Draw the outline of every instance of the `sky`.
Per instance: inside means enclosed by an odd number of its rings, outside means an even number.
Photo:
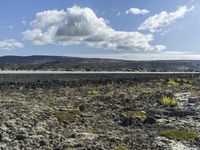
[[[169,0],[165,1],[161,0],[76,0],[19,0],[15,1],[11,0],[1,0],[0,5],[0,55],[19,55],[23,56],[36,55],[47,55],[66,56],[121,59],[134,60],[146,60],[189,59],[200,59],[200,0]]]

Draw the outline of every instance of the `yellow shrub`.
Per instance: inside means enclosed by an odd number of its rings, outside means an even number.
[[[173,86],[178,86],[180,84],[172,79],[171,79],[168,81],[168,85]]]
[[[164,96],[161,101],[162,104],[164,105],[173,106],[171,107],[176,107],[177,105],[177,100],[175,98],[171,98]]]

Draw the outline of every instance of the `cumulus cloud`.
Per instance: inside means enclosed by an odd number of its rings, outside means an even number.
[[[153,35],[149,34],[144,34],[137,32],[132,32],[118,31],[114,29],[107,25],[107,21],[103,18],[97,17],[93,10],[89,8],[81,8],[77,6],[70,7],[66,11],[62,10],[52,10],[41,12],[36,14],[36,19],[30,23],[32,28],[23,32],[24,38],[32,42],[33,44],[38,45],[51,44],[66,45],[85,44],[91,47],[118,50],[146,51],[159,51],[165,49],[164,45],[157,45],[153,46],[149,43],[154,40]]]
[[[125,12],[127,14],[132,13],[130,14],[137,15],[145,14],[149,13],[149,10],[136,8],[131,8]]]
[[[186,14],[194,9],[194,6],[193,6],[189,8],[187,6],[183,6],[181,7],[180,7],[174,12],[169,13],[165,11],[163,11],[160,13],[148,18],[140,25],[138,29],[141,30],[149,30],[151,32],[156,32],[161,31],[161,28],[164,27],[168,26],[173,23],[178,19],[183,18]]]
[[[31,22],[31,24],[33,27],[37,27],[41,28],[52,25],[59,23],[64,21],[67,14],[66,13],[64,10],[50,10],[48,11],[40,12],[36,14],[36,18],[35,20]]]
[[[14,39],[10,39],[6,40],[0,41],[0,50],[8,50],[8,51],[19,48],[23,48],[23,44]]]

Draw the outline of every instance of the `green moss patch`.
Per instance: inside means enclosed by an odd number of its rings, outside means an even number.
[[[127,150],[129,149],[124,146],[118,146],[114,149],[117,150]]]
[[[91,96],[95,96],[93,97],[100,96],[101,96],[101,92],[98,90],[90,90],[92,91],[88,91],[88,94]]]
[[[198,138],[198,134],[194,132],[190,131],[184,131],[172,130],[168,130],[166,131],[160,132],[159,135],[162,136],[166,137],[167,138],[179,141],[187,141],[194,140]]]
[[[80,114],[80,110],[76,109],[72,110],[70,110],[66,112],[58,111],[53,112],[53,114],[57,119],[59,122],[65,122],[63,121],[74,122],[76,120],[77,116],[81,115]]]

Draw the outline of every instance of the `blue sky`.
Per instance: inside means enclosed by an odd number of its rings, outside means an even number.
[[[89,0],[22,0],[15,1],[11,0],[1,0],[0,11],[0,55],[54,55],[69,56],[92,57],[114,58],[125,59],[196,59],[200,59],[200,6],[200,1],[196,0],[170,0],[166,1],[158,0]]]

